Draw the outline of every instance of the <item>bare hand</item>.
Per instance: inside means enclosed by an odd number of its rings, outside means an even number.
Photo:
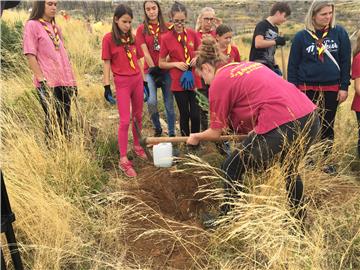
[[[193,58],[190,62],[190,66],[192,67],[195,66],[197,57]]]
[[[194,134],[190,134],[189,138],[187,140],[187,144],[192,145],[197,145],[199,144],[199,140],[196,136],[196,133],[192,133]]]
[[[343,90],[339,90],[337,98],[337,100],[339,103],[340,104],[346,100],[348,96],[348,91]]]
[[[188,70],[188,65],[186,63],[182,62],[176,62],[175,61],[174,66],[182,71],[184,71]]]

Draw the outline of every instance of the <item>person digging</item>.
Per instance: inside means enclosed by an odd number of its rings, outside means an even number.
[[[292,164],[286,167],[286,186],[289,202],[294,216],[300,220],[304,218],[305,212],[303,208],[303,183],[298,171],[298,165],[315,139],[319,130],[320,124],[315,105],[300,91],[294,85],[289,83],[260,63],[250,62],[232,63],[225,65],[227,59],[221,54],[214,38],[208,37],[203,40],[197,57],[196,64],[197,71],[210,87],[209,94],[210,128],[200,133],[191,133],[187,141],[188,145],[197,145],[200,141],[213,140],[221,136],[223,130],[231,125],[235,133],[244,133],[245,127],[251,126],[252,130],[248,134],[247,138],[241,142],[239,150],[234,150],[230,156],[225,159],[222,166],[226,181],[224,186],[225,200],[220,209],[221,215],[226,215],[231,209],[231,202],[234,198],[238,190],[233,189],[234,184],[243,182],[243,176],[247,170],[254,170],[264,169],[279,156],[282,164],[287,160],[293,160]],[[294,147],[298,147],[294,152]]]

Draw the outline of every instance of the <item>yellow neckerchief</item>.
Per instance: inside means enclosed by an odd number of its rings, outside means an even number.
[[[323,60],[323,56],[325,49],[325,47],[323,43],[322,43],[325,38],[328,34],[329,30],[329,27],[325,27],[327,28],[324,28],[322,37],[319,39],[313,31],[307,30],[308,33],[315,39],[318,55],[319,58],[322,62]]]
[[[51,21],[51,25],[52,25],[55,36],[53,34],[48,27],[45,20],[41,18],[40,17],[39,21],[42,25],[45,30],[48,34],[54,45],[56,50],[58,50],[60,45],[60,39],[58,31],[56,26],[54,20]]]
[[[179,43],[183,46],[184,50],[185,61],[189,66],[191,59],[191,58],[189,54],[189,51],[187,45],[187,34],[185,28],[183,32],[184,33],[184,37],[182,40],[181,33],[176,33],[177,35],[177,39]]]
[[[121,41],[124,45],[124,48],[126,52],[127,57],[129,61],[130,66],[135,70],[136,68],[134,63],[132,54],[129,47],[130,41],[130,36],[126,36],[128,37],[121,37]]]
[[[149,31],[154,37],[158,37],[160,30],[159,21],[157,24],[157,27],[155,31],[154,31],[153,27],[149,22],[148,27]]]
[[[231,54],[232,48],[230,43],[227,48],[226,53],[226,54],[229,59]]]

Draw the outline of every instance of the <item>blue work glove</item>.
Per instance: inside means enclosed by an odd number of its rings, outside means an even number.
[[[191,70],[186,70],[188,71],[184,71],[180,79],[180,81],[181,85],[184,90],[190,90],[194,88],[194,78]]]
[[[148,84],[145,80],[144,83],[144,102],[147,102],[149,98],[150,94],[149,87],[148,88]]]
[[[110,85],[105,85],[104,88],[104,96],[107,101],[112,105],[116,104],[116,100],[113,98],[111,89]]]

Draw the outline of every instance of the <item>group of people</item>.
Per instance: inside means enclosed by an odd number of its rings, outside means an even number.
[[[195,30],[186,26],[187,12],[185,5],[175,1],[170,10],[170,22],[165,22],[159,1],[151,0],[143,2],[144,20],[138,27],[134,36],[132,29],[133,12],[129,6],[121,4],[115,8],[111,31],[105,35],[102,41],[102,59],[104,63],[104,96],[109,103],[117,103],[119,117],[118,139],[120,156],[119,167],[127,176],[134,178],[137,174],[127,156],[129,124],[132,123],[134,153],[143,160],[147,158],[140,144],[136,129],[141,130],[144,100],[145,95],[150,116],[156,136],[161,136],[163,132],[159,119],[157,88],[161,89],[165,107],[169,136],[175,136],[175,123],[174,96],[179,112],[181,136],[189,136],[187,144],[198,145],[200,141],[217,138],[226,130],[248,135],[239,148],[226,158],[222,168],[228,180],[225,189],[230,202],[232,182],[241,181],[243,173],[252,168],[262,168],[280,155],[280,161],[295,160],[286,172],[286,184],[291,204],[296,210],[302,205],[303,185],[297,170],[297,166],[321,130],[321,138],[327,140],[330,152],[334,136],[334,120],[338,105],[346,99],[350,80],[351,48],[348,35],[342,27],[335,24],[335,6],[331,1],[314,0],[305,19],[305,29],[295,35],[291,48],[288,69],[288,82],[281,77],[281,71],[274,58],[276,47],[285,45],[286,39],[279,34],[278,26],[287,20],[291,12],[289,5],[283,2],[274,3],[268,18],[260,22],[255,28],[249,61],[241,61],[237,47],[231,44],[232,29],[217,19],[212,8],[206,7],[201,10]],[[34,74],[34,80],[46,118],[46,133],[51,137],[49,109],[50,99],[55,99],[59,127],[67,135],[70,116],[71,97],[77,92],[76,83],[64,45],[62,33],[55,20],[57,0],[35,1],[32,12],[24,30],[24,53]],[[360,126],[360,41],[358,37],[354,57],[352,75],[355,82],[356,93],[353,105]],[[207,97],[209,102],[209,113],[198,105],[198,91]],[[111,72],[114,80],[116,98],[114,98],[110,84]],[[301,140],[302,151],[291,151],[298,145]],[[225,214],[230,208],[230,203],[223,206]],[[301,210],[295,213],[301,219]]]

